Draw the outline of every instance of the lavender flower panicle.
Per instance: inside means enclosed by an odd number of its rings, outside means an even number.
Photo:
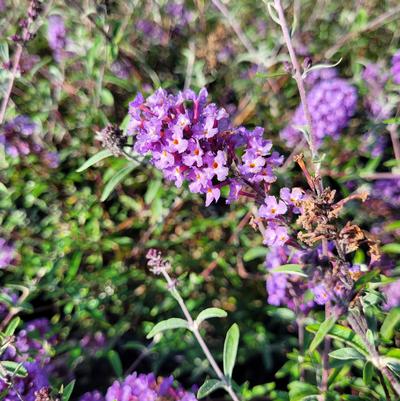
[[[30,154],[36,154],[42,157],[43,161],[51,168],[57,168],[60,162],[58,153],[45,150],[39,142],[37,135],[38,131],[38,126],[28,117],[24,115],[20,115],[0,127],[0,145],[4,146],[5,152],[12,157],[16,158],[17,157],[26,156]]]
[[[372,194],[373,197],[378,197],[378,199],[382,200],[392,207],[396,209],[400,207],[400,179],[390,179],[386,180],[382,179],[380,180],[376,180],[373,185]]]
[[[27,376],[9,379],[0,379],[0,392],[7,390],[4,400],[9,401],[20,401],[20,396],[26,401],[35,401],[36,396],[36,392],[49,385],[49,375],[52,369],[50,356],[48,350],[48,346],[55,343],[55,337],[51,338],[47,341],[48,345],[44,346],[44,340],[48,335],[50,328],[48,319],[38,319],[27,323],[23,329],[18,332],[13,343],[7,347],[1,358],[3,360],[10,360],[23,364],[27,371]],[[10,388],[8,380],[12,380],[12,385]],[[37,338],[32,337],[35,332],[37,334]]]
[[[165,378],[156,378],[154,374],[139,374],[135,372],[121,381],[115,381],[108,389],[105,398],[97,391],[85,393],[78,401],[126,401],[124,400],[136,401],[197,401],[196,397],[190,392],[185,391],[181,387],[175,388],[173,385],[174,380],[172,376]]]
[[[52,49],[54,57],[58,63],[64,58],[66,54],[65,50],[67,45],[67,34],[64,22],[64,20],[61,15],[54,14],[48,17],[48,39],[49,47]]]
[[[275,152],[271,152],[272,143],[263,138],[263,129],[259,127],[250,132],[243,127],[235,128],[230,127],[227,112],[213,103],[207,103],[208,92],[203,88],[197,96],[191,89],[180,92],[175,96],[159,88],[155,93],[146,99],[139,93],[131,103],[129,111],[130,119],[127,131],[128,135],[137,135],[133,150],[143,155],[150,154],[152,163],[163,172],[165,179],[174,182],[177,187],[181,187],[184,181],[188,181],[190,192],[206,194],[206,206],[219,200],[222,186],[229,186],[231,190],[228,199],[228,203],[237,199],[243,187],[249,185],[257,192],[256,187],[262,185],[267,186],[276,180],[273,169],[282,163],[283,158]],[[245,148],[240,159],[236,154],[237,148]]]
[[[308,78],[310,83],[316,82],[306,96],[310,110],[315,135],[318,147],[322,144],[323,139],[328,136],[337,140],[341,132],[347,125],[350,119],[354,114],[356,110],[357,100],[357,94],[356,89],[345,80],[334,76],[334,72],[327,70],[316,70],[315,74],[319,71],[317,79],[310,73]],[[302,132],[296,127],[301,127],[307,125],[306,119],[301,104],[296,110],[289,125],[284,129],[280,133],[282,139],[286,142],[289,147],[295,146],[302,138]],[[329,78],[323,79],[322,73],[328,74]]]

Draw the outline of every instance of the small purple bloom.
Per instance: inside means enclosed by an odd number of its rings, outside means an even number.
[[[400,85],[400,51],[397,51],[393,57],[392,56],[391,65],[391,70],[392,78],[394,83]]]
[[[0,269],[8,267],[11,264],[15,257],[15,250],[14,246],[9,243],[4,239],[0,237]]]
[[[64,55],[66,54],[65,51],[67,43],[66,30],[63,18],[59,15],[51,15],[48,19],[48,40],[49,46],[53,51],[54,56],[57,61],[61,61]]]
[[[271,219],[283,214],[287,213],[287,207],[285,203],[281,200],[277,201],[276,197],[274,196],[267,196],[265,199],[265,203],[259,207],[259,216],[263,218]]]
[[[324,305],[329,301],[330,301],[332,297],[330,293],[326,287],[325,284],[321,283],[311,289],[314,295],[314,299],[316,303],[320,305]]]
[[[270,222],[265,230],[263,234],[263,243],[268,246],[272,246],[276,247],[284,245],[288,240],[289,238],[288,232],[286,227]]]

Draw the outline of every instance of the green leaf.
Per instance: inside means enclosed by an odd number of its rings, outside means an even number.
[[[367,351],[363,342],[361,339],[354,331],[347,327],[335,324],[329,331],[328,336],[342,341],[356,349],[361,353],[368,356],[368,351]],[[313,324],[306,327],[307,331],[314,333],[318,331],[321,325],[319,324]]]
[[[330,357],[341,360],[361,360],[365,359],[364,355],[363,355],[355,349],[350,347],[346,347],[338,350],[332,351],[329,355]]]
[[[101,103],[106,106],[112,106],[114,103],[114,98],[112,92],[105,88],[102,88],[100,94]]]
[[[200,399],[205,397],[213,392],[218,389],[223,388],[224,388],[224,384],[222,381],[214,379],[209,379],[211,380],[206,380],[199,389],[197,393],[197,398]]]
[[[77,172],[81,172],[87,169],[98,162],[102,160],[111,156],[112,156],[112,153],[107,149],[105,149],[97,153],[87,160],[81,167],[76,170]]]
[[[391,244],[386,244],[381,247],[381,250],[386,253],[391,253],[400,254],[400,244],[398,243],[389,243]]]
[[[69,401],[70,398],[72,394],[75,384],[75,380],[73,380],[64,387],[66,388],[63,388],[62,395],[62,401]]]
[[[373,364],[369,361],[367,361],[364,366],[363,371],[363,380],[366,385],[369,386],[372,384],[372,380],[374,372],[374,368]]]
[[[391,340],[394,334],[394,332],[396,328],[400,323],[400,307],[396,307],[396,308],[391,309],[387,316],[386,317],[381,327],[380,332],[381,335],[384,340],[389,341]]]
[[[144,200],[146,204],[150,204],[155,198],[160,188],[162,183],[161,180],[153,180],[149,183],[148,188],[144,196]]]
[[[208,308],[200,312],[196,319],[196,324],[200,326],[201,322],[207,319],[217,317],[222,318],[227,316],[227,313],[223,310],[219,308]]]
[[[120,170],[109,180],[105,186],[100,200],[103,202],[107,199],[116,186],[129,174],[133,171],[133,169],[137,167],[136,165],[129,164],[129,165],[125,167]]]
[[[265,258],[265,257],[268,252],[268,248],[264,247],[252,247],[254,248],[250,248],[243,256],[243,260],[246,262],[248,262],[257,258],[261,257]]]
[[[73,254],[71,259],[66,277],[66,282],[68,282],[72,280],[76,275],[80,267],[83,254],[82,252],[78,251]]]
[[[238,325],[236,323],[231,326],[226,335],[224,346],[223,357],[223,363],[224,373],[229,379],[231,378],[236,359],[239,340],[240,334]]]
[[[6,41],[2,41],[1,43],[0,41],[0,57],[3,63],[8,63],[9,61],[9,51],[8,44]]]
[[[7,188],[4,184],[0,182],[0,192],[4,193],[8,193],[8,189]]]
[[[303,273],[302,266],[297,264],[286,264],[269,270],[270,273],[282,273],[296,275],[304,277],[307,277],[307,274]]]
[[[383,123],[388,124],[399,124],[400,122],[400,117],[393,117],[395,118],[391,118],[389,119],[383,120]]]
[[[189,326],[186,320],[179,318],[171,318],[160,322],[156,324],[147,336],[146,338],[149,339],[153,338],[155,335],[163,331],[171,329],[182,328],[189,329]]]
[[[22,377],[26,377],[27,375],[27,371],[26,369],[21,362],[7,361],[1,361],[0,363],[1,365],[7,373],[7,374],[11,376]]]
[[[12,336],[14,333],[19,324],[20,324],[21,320],[19,317],[15,317],[15,318],[11,320],[11,321],[8,325],[4,333],[7,336]]]
[[[301,401],[305,399],[310,400],[317,400],[316,396],[320,393],[316,386],[309,383],[297,381],[293,381],[288,385],[289,391],[290,401]]]
[[[332,328],[335,324],[337,317],[335,316],[331,316],[331,317],[327,319],[320,325],[316,334],[309,347],[309,352],[313,352],[323,340],[327,334]]]
[[[118,353],[114,350],[110,350],[107,355],[110,362],[113,368],[115,373],[118,378],[121,378],[123,374],[123,369],[121,360]]]

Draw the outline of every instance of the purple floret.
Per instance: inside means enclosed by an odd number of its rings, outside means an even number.
[[[126,377],[123,381],[115,381],[108,389],[105,397],[105,401],[157,401],[161,400],[172,401],[197,401],[196,397],[191,393],[186,391],[181,388],[175,388],[173,385],[173,377],[163,378],[156,379],[153,373],[147,374],[137,374],[136,372]],[[95,399],[86,395],[84,395],[79,401],[102,401],[102,399]]]
[[[386,301],[384,304],[384,310],[388,310],[392,308],[400,306],[400,280],[398,280],[383,287],[382,286],[382,290],[385,295]]]
[[[392,79],[394,83],[400,85],[400,51],[397,51],[393,57],[392,58],[391,69]]]
[[[9,243],[4,239],[0,237],[0,269],[8,267],[11,264],[15,257],[15,249],[13,245]]]

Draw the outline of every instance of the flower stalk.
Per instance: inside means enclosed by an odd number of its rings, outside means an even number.
[[[160,254],[152,250],[151,249],[146,257],[150,260],[149,265],[152,266],[152,271],[156,274],[162,274],[167,283],[168,290],[178,303],[188,324],[189,329],[194,335],[203,352],[210,364],[219,380],[224,383],[224,387],[233,401],[240,401],[239,397],[236,394],[232,387],[231,381],[225,376],[219,367],[203,338],[199,330],[198,324],[193,319],[185,303],[176,286],[176,281],[172,279],[167,270],[170,268],[170,264],[162,260]]]

